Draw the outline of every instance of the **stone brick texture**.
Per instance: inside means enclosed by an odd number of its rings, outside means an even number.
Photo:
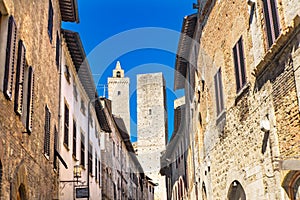
[[[279,168],[278,160],[299,159],[300,145],[299,103],[297,85],[299,79],[294,75],[300,65],[299,58],[299,34],[289,35],[289,39],[283,42],[287,45],[274,42],[281,47],[277,52],[273,46],[269,52],[266,46],[266,37],[262,6],[262,1],[255,1],[254,10],[244,1],[225,0],[227,1],[203,1],[205,10],[200,11],[200,29],[201,33],[198,61],[198,72],[197,77],[204,77],[204,82],[197,82],[196,87],[202,88],[200,95],[196,92],[195,96],[199,95],[200,99],[197,108],[198,112],[194,113],[194,120],[197,132],[195,136],[196,142],[197,161],[195,166],[197,170],[198,196],[204,197],[202,186],[205,184],[207,199],[227,199],[229,188],[233,181],[238,181],[242,186],[246,194],[247,199],[289,199],[288,194],[282,188],[285,172]],[[236,92],[234,65],[232,49],[242,35],[243,40],[247,82],[241,92]],[[217,126],[216,105],[213,76],[221,66],[222,73],[226,119],[225,126],[221,129]],[[283,32],[292,24],[292,20],[299,14],[300,3],[297,1],[277,0],[281,31]],[[260,129],[260,121],[265,118],[269,119],[271,127],[269,132],[265,132]],[[266,62],[262,71],[255,75],[254,71],[260,62]],[[268,54],[272,55],[270,59],[266,59]],[[299,26],[295,26],[295,30],[299,30]],[[189,194],[190,200],[193,195]],[[201,16],[205,13],[206,17]]]
[[[5,22],[11,14],[13,16],[17,26],[17,40],[22,39],[26,49],[26,60],[28,65],[33,67],[35,80],[34,84],[33,127],[31,134],[25,133],[25,127],[21,121],[20,117],[15,114],[14,109],[14,94],[11,102],[5,98],[1,87],[0,102],[0,158],[3,166],[3,170],[1,199],[17,199],[17,195],[20,185],[24,186],[26,195],[26,199],[58,199],[58,189],[57,174],[53,168],[54,127],[58,125],[58,111],[59,75],[55,60],[56,32],[60,30],[61,24],[61,20],[58,0],[53,0],[52,3],[54,12],[53,29],[53,38],[51,43],[48,34],[48,13],[49,1],[44,1],[34,0],[26,1],[12,0],[14,1],[2,0],[7,9],[8,15],[2,15],[1,28],[6,26]],[[46,104],[49,108],[51,113],[51,131],[50,156],[48,159],[44,154],[44,141],[45,109]],[[5,69],[3,59],[1,62],[1,70]],[[5,49],[6,42],[0,46]],[[2,30],[0,34],[5,34]]]

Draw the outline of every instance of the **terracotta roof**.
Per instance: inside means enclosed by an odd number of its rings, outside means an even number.
[[[77,0],[59,0],[59,3],[61,15],[63,21],[68,22],[74,22],[79,23],[78,8],[77,4]]]
[[[191,46],[194,40],[193,39],[197,23],[197,14],[194,14],[187,16],[184,18],[182,27],[181,34],[179,41],[177,53],[176,57],[175,72],[174,88],[175,90],[184,88],[184,86],[187,68],[189,62],[189,58]]]

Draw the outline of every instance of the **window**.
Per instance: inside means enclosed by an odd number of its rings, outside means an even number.
[[[119,97],[121,95],[121,91],[118,91],[117,94]]]
[[[224,109],[223,91],[222,77],[221,72],[221,68],[219,68],[219,69],[215,75],[214,78],[215,90],[216,102],[217,116],[219,116]]]
[[[116,77],[120,78],[121,77],[121,73],[122,72],[118,71],[117,70]]]
[[[75,99],[76,102],[78,99],[77,95],[78,96],[77,88],[75,84],[73,84],[73,95]]]
[[[100,163],[101,165],[100,160],[99,158],[98,165],[98,174],[99,186],[101,182],[100,179],[101,181],[101,171],[100,170],[101,168]]]
[[[243,43],[242,37],[240,37],[240,38],[236,44],[233,49],[234,63],[235,69],[236,85],[236,89],[237,93],[241,90],[246,83],[246,75],[244,58]]]
[[[81,164],[84,168],[85,166],[85,139],[83,134],[81,132],[81,149],[80,147],[81,151],[80,157],[81,155],[80,160],[80,166]]]
[[[263,0],[263,8],[265,23],[265,29],[267,36],[267,41],[268,47],[269,49],[278,37],[280,33],[279,20],[278,16],[276,0]]]
[[[98,176],[97,169],[98,169],[97,165],[98,165],[97,155],[95,152],[95,179],[97,182]]]
[[[73,120],[73,148],[72,153],[75,158],[76,158],[76,151],[77,137],[76,122],[77,121]]]
[[[53,8],[51,0],[49,0],[49,4],[48,17],[48,33],[50,40],[51,44],[52,43],[52,39],[53,35],[52,37],[53,27],[53,14],[54,16]]]
[[[65,103],[64,109],[65,113],[64,111],[64,143],[68,148],[69,144],[69,109],[67,105]]]
[[[152,110],[150,108],[149,110],[149,115],[153,114],[152,113]]]
[[[26,107],[27,114],[26,117],[26,128],[29,133],[33,132],[32,131],[33,119],[33,108],[34,86],[34,79],[33,68],[30,66],[28,69],[28,76],[27,81],[28,79],[27,86],[27,90]]]
[[[46,105],[45,110],[45,119],[44,132],[45,130],[44,137],[44,154],[49,157],[50,155],[50,128],[51,114],[48,107]]]
[[[8,31],[7,41],[6,54],[5,68],[4,81],[4,86],[3,90],[5,95],[7,99],[11,100],[12,96],[12,92],[14,76],[15,57],[16,47],[16,37],[17,31],[16,24],[12,16],[9,18]]]
[[[88,166],[89,164],[88,170],[90,175],[92,175],[93,165],[93,155],[92,157],[93,152],[93,148],[91,144],[89,144],[88,151]]]
[[[54,128],[54,155],[53,164],[53,168],[57,170],[57,152],[56,154],[57,150],[57,142],[58,132],[56,126]]]
[[[14,106],[15,112],[19,115],[23,114],[22,113],[23,99],[24,73],[26,62],[25,57],[25,53],[26,51],[22,40],[20,40],[18,46],[18,53],[17,62],[16,75],[15,94],[15,99]]]
[[[81,109],[80,109],[83,114],[85,115],[86,108],[83,100],[81,100]]]
[[[57,69],[59,69],[60,61],[60,41],[59,34],[57,31],[56,42],[56,61]]]
[[[113,156],[115,156],[115,142],[113,142]]]

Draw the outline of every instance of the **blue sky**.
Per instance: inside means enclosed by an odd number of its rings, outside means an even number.
[[[173,100],[183,95],[183,91],[173,91],[173,81],[176,51],[177,51],[178,41],[184,16],[195,13],[191,5],[197,0],[152,0],[148,1],[140,0],[116,0],[112,1],[108,0],[78,0],[78,5],[80,24],[68,23],[63,23],[63,28],[79,32],[83,45],[89,61],[95,82],[98,87],[99,96],[103,94],[103,89],[102,85],[107,83],[107,77],[111,76],[117,60],[121,61],[121,65],[125,72],[125,76],[129,77],[131,82],[130,87],[130,91],[131,95],[130,99],[131,113],[131,129],[132,141],[136,141],[136,74],[145,73],[158,72],[162,71],[167,83],[167,98],[169,133],[169,138],[173,130]]]

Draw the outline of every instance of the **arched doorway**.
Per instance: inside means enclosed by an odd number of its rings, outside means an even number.
[[[292,199],[295,200],[299,200],[300,198],[300,174],[299,176],[292,185],[291,189],[292,191],[291,190],[292,194]]]
[[[228,194],[227,198],[229,199],[227,200],[246,200],[246,195],[244,190],[242,186],[239,182],[235,180],[235,181],[232,182],[229,188]]]
[[[27,199],[26,196],[26,190],[24,185],[22,184],[21,184],[18,189],[17,198],[17,200],[26,200]]]

